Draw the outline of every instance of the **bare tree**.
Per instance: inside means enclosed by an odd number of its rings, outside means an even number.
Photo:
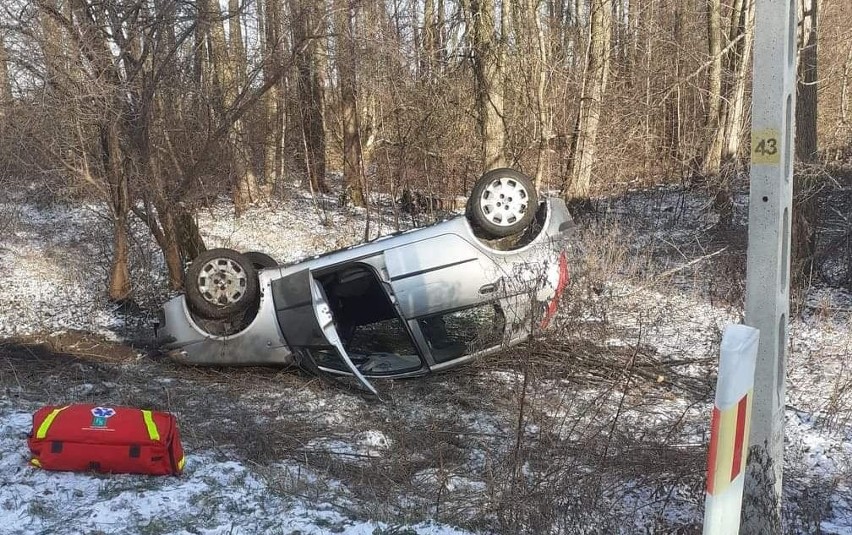
[[[314,191],[328,192],[329,189],[325,181],[326,163],[325,116],[325,99],[319,55],[320,50],[319,37],[325,33],[325,15],[320,9],[325,3],[311,0],[290,0],[292,23],[293,45],[298,75],[298,93],[303,154],[309,180]]]
[[[793,259],[792,271],[794,280],[802,286],[808,283],[811,276],[815,248],[817,209],[815,191],[819,177],[814,171],[814,165],[818,160],[817,116],[818,112],[818,44],[819,0],[803,0],[800,3],[799,62],[797,87],[795,148],[797,160],[807,165],[794,177],[794,205],[792,226],[793,242]]]
[[[13,98],[8,66],[8,56],[4,39],[3,34],[0,32],[0,121],[4,120],[5,108],[11,104]]]
[[[51,6],[41,6],[43,18],[50,21],[49,25],[57,28],[60,24],[72,32],[71,36],[79,44],[81,56],[85,57],[98,80],[105,84],[105,91],[99,96],[103,111],[97,119],[97,129],[100,140],[97,156],[100,164],[96,166],[84,165],[87,170],[96,168],[106,187],[113,223],[113,260],[110,272],[108,293],[111,300],[122,301],[130,297],[131,289],[129,258],[128,214],[130,210],[130,198],[126,166],[129,162],[121,140],[121,125],[126,108],[120,90],[135,69],[133,65],[125,65],[123,70],[116,60],[105,34],[100,29],[100,25],[110,20],[110,13],[93,7],[84,0],[71,0],[71,6],[74,22],[65,18]],[[56,53],[56,39],[60,36],[58,31],[46,37],[47,48],[45,54]],[[141,58],[129,56],[133,52],[129,49],[131,38],[125,41],[125,63],[138,63]],[[138,16],[138,12],[131,12],[127,15]],[[70,78],[83,75],[75,72]],[[113,31],[122,29],[113,26]],[[117,17],[112,17],[113,24]],[[127,37],[122,33],[121,39]]]
[[[753,44],[754,12],[754,0],[735,0],[730,9],[729,19],[723,27],[720,0],[708,0],[708,29],[709,57],[707,134],[709,141],[702,161],[702,174],[709,176],[719,175],[721,163],[736,159],[740,150],[744,123],[745,91],[748,80],[748,70]]]
[[[202,41],[210,45],[202,57],[201,76],[194,72],[188,76],[175,64],[186,42],[195,32],[192,24],[182,24],[177,36],[177,11],[182,4],[174,0],[155,0],[152,4],[131,0],[106,4],[79,0],[70,2],[71,12],[59,11],[56,4],[46,0],[38,5],[41,34],[36,37],[45,59],[45,96],[51,105],[39,108],[64,126],[32,140],[39,165],[61,164],[79,183],[87,185],[107,203],[113,223],[113,256],[108,295],[117,301],[129,298],[132,287],[129,268],[128,219],[131,211],[147,224],[164,254],[172,288],[179,288],[183,281],[183,262],[205,248],[194,220],[192,198],[203,198],[209,185],[214,195],[219,186],[220,147],[239,147],[234,134],[247,109],[253,106],[281,77],[274,77],[257,87],[233,89],[234,73],[221,46],[225,34],[221,25],[214,24],[203,4],[198,14],[201,28],[209,30]],[[189,63],[197,65],[198,53],[190,48],[186,57]],[[180,90],[180,84],[197,84],[190,90]],[[214,114],[203,113],[212,101]],[[207,93],[210,99],[197,97]],[[231,152],[223,161],[230,162]]]
[[[724,127],[724,142],[721,159],[723,161],[737,159],[741,150],[743,136],[746,102],[746,87],[750,76],[748,68],[750,64],[754,40],[754,24],[755,0],[737,0],[731,14],[728,40],[730,49],[727,56],[727,68],[730,78],[728,95],[725,100]]]
[[[612,11],[611,0],[592,0],[591,12],[590,38],[587,53],[586,69],[583,80],[583,86],[573,139],[570,163],[562,192],[567,199],[587,199],[590,192],[592,167],[594,162],[602,102],[606,89],[610,59],[610,47],[612,28]]]
[[[423,23],[420,40],[421,44],[421,52],[420,71],[428,78],[432,76],[432,71],[435,67],[437,50],[438,46],[435,23],[435,4],[434,0],[424,0],[423,14]]]
[[[476,89],[476,99],[479,116],[479,124],[482,146],[483,171],[506,166],[505,150],[507,134],[504,119],[504,84],[503,71],[505,60],[505,35],[508,24],[508,2],[501,2],[501,29],[504,36],[498,37],[496,29],[495,18],[496,9],[494,0],[465,0],[468,25],[472,32],[471,38],[472,58]]]
[[[799,40],[799,60],[796,111],[796,157],[803,162],[812,163],[817,159],[818,153],[817,130],[817,117],[818,111],[817,100],[819,79],[818,78],[818,24],[819,0],[803,0],[799,3],[801,10]]]
[[[525,44],[522,57],[531,58],[523,63],[529,66],[528,70],[531,81],[536,122],[537,142],[537,153],[535,169],[535,183],[537,188],[541,188],[548,178],[550,169],[550,141],[552,137],[552,119],[551,100],[547,95],[548,81],[548,51],[549,45],[545,27],[541,19],[539,11],[541,0],[523,0],[522,11],[516,18],[515,27],[516,31],[519,35],[519,41]]]
[[[267,185],[277,184],[282,178],[284,162],[284,143],[286,78],[281,76],[279,82],[272,86],[264,98],[263,105],[265,112],[265,134],[263,150],[263,171]],[[263,76],[265,80],[275,78],[283,65],[283,52],[286,47],[286,38],[283,28],[282,6],[279,0],[259,0],[257,4],[264,50],[268,60],[263,63]]]
[[[708,51],[710,66],[708,74],[708,109],[706,117],[706,122],[709,142],[702,163],[702,174],[707,175],[717,175],[720,169],[721,161],[721,150],[722,136],[718,133],[723,131],[722,120],[722,81],[723,63],[722,52],[723,48],[722,41],[723,37],[721,23],[721,0],[707,0],[707,23]]]
[[[162,249],[172,288],[181,287],[183,263],[205,247],[195,222],[195,212],[223,194],[231,195],[237,213],[270,193],[287,171],[300,168],[312,190],[326,192],[326,160],[342,163],[348,196],[359,205],[368,186],[396,195],[406,190],[447,198],[463,192],[481,170],[509,164],[534,171],[540,187],[558,167],[565,197],[584,200],[593,191],[617,191],[626,184],[679,180],[698,164],[717,191],[715,206],[723,223],[731,220],[731,173],[742,158],[750,96],[748,72],[753,38],[754,0],[675,2],[667,0],[412,0],[401,2],[363,2],[359,0],[197,0],[7,0],[0,44],[0,113],[4,113],[2,141],[23,145],[27,150],[3,150],[29,169],[52,169],[51,178],[104,203],[115,230],[111,295],[120,300],[128,291],[126,230],[133,216],[144,221]],[[847,159],[852,142],[849,114],[852,34],[848,33],[846,0],[803,0],[797,139],[798,160],[825,166],[818,154]],[[257,15],[257,33],[243,24],[246,15]],[[813,228],[813,217],[793,221],[796,228]],[[798,198],[812,188],[800,180],[796,190]],[[817,39],[838,44],[817,50]]]
[[[70,23],[71,19],[68,13],[61,13],[56,0],[38,0],[36,4],[38,11],[37,17],[40,31],[39,47],[44,59],[45,79],[49,84],[59,84],[64,73],[65,55],[63,48],[64,37],[58,22],[53,15],[62,16]],[[66,3],[70,7],[71,1]]]
[[[702,174],[718,178],[714,203],[720,217],[720,226],[726,227],[731,225],[733,210],[730,172],[722,172],[722,163],[736,162],[739,155],[744,125],[745,93],[748,76],[748,68],[753,44],[754,10],[754,0],[735,0],[730,9],[730,15],[724,28],[721,23],[721,7],[718,0],[709,0],[708,5],[708,37],[710,58],[708,132],[709,139],[702,163]],[[724,38],[726,45],[721,46]]]
[[[246,52],[243,39],[241,9],[239,0],[228,0],[228,28],[229,32],[228,45],[231,63],[234,76],[239,84],[244,83],[247,67],[247,61]]]
[[[230,0],[228,5],[231,9],[229,24],[230,42],[226,44],[224,22],[216,0],[200,0],[199,11],[205,20],[214,88],[214,110],[219,118],[224,118],[228,111],[234,108],[245,78],[245,58],[241,33],[238,1]],[[231,153],[230,161],[233,175],[233,194],[235,209],[238,215],[242,213],[248,205],[257,200],[259,196],[257,179],[252,168],[251,155],[245,128],[241,119],[237,119],[228,130],[228,136]]]
[[[356,60],[355,39],[353,27],[356,7],[353,0],[336,0],[336,48],[337,70],[339,78],[340,104],[343,127],[343,172],[347,196],[355,206],[365,206],[364,184],[360,126],[357,96]]]

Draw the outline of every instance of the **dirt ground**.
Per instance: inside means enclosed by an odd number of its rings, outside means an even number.
[[[168,496],[193,491],[178,502],[182,517],[158,524],[143,515],[126,529],[146,533],[229,533],[230,518],[252,522],[244,532],[406,534],[458,533],[454,529],[483,533],[697,533],[701,531],[709,421],[721,333],[726,324],[742,322],[745,262],[744,203],[737,197],[734,228],[718,229],[708,199],[665,189],[604,201],[585,217],[574,281],[565,295],[555,331],[449,372],[411,380],[375,381],[383,400],[367,396],[348,382],[315,377],[294,368],[195,368],[177,364],[155,350],[146,329],[157,308],[142,301],[144,312],[116,310],[99,301],[91,287],[70,301],[57,293],[56,269],[51,263],[36,277],[13,276],[30,270],[25,252],[48,231],[38,226],[67,220],[69,228],[98,229],[85,215],[28,208],[14,250],[5,257],[11,280],[21,282],[4,317],[0,349],[0,410],[16,419],[15,432],[22,432],[29,414],[43,404],[86,402],[166,410],[177,414],[189,459],[184,484],[105,479],[68,482],[65,493],[90,492],[112,504],[134,503],[138,496]],[[849,327],[852,298],[845,292],[816,287],[794,299],[788,379],[787,448],[785,463],[785,521],[789,533],[852,533],[852,491],[845,482],[852,476],[852,369],[845,364],[852,349]],[[47,515],[54,502],[38,505],[52,482],[19,472],[26,465],[24,440],[0,436],[3,455],[15,452],[15,459],[0,459],[3,484],[28,486],[10,498],[0,496],[0,518],[7,510],[46,532],[61,524],[78,531],[73,509],[58,517]],[[256,210],[242,224],[219,217],[210,222],[215,244],[257,249],[258,240],[275,237],[256,229],[288,226],[283,210]],[[293,501],[333,508],[337,516],[330,520],[311,511],[310,527],[283,528],[257,511],[278,509]],[[299,240],[280,239],[269,246],[281,258],[292,258],[291,245],[310,253],[316,248],[309,238],[330,230],[307,222]],[[218,504],[219,523],[199,524],[210,502]],[[407,526],[426,521],[452,527],[441,531]],[[385,522],[357,531],[349,519]],[[244,475],[219,480],[213,472],[233,469]],[[240,485],[256,489],[231,499]]]
[[[653,395],[673,397],[672,387],[660,378],[670,374],[644,350],[627,349],[613,353],[611,365],[561,367],[557,383],[543,369],[524,368],[510,352],[451,373],[412,380],[377,382],[385,401],[367,397],[346,383],[313,377],[295,369],[254,368],[232,369],[184,367],[153,350],[109,342],[85,333],[65,333],[42,340],[24,339],[0,341],[0,387],[20,406],[74,402],[137,406],[176,412],[188,452],[209,450],[250,465],[280,481],[284,492],[304,496],[342,493],[353,500],[355,516],[398,522],[429,519],[475,529],[510,531],[522,525],[575,521],[585,525],[601,525],[606,494],[630,493],[630,488],[605,488],[626,474],[641,479],[643,488],[664,489],[670,482],[700,489],[704,457],[703,444],[662,448],[647,425],[637,437],[619,421],[618,411],[625,424]],[[584,393],[622,381],[621,362],[634,357],[633,393],[608,391],[589,399]],[[288,463],[288,474],[276,474],[276,465],[283,461],[304,466],[305,472],[324,474],[328,479],[299,479]],[[707,398],[708,385],[689,381],[690,397]],[[541,363],[558,356],[550,344],[540,353]],[[696,523],[679,521],[680,532],[698,531]],[[668,416],[659,425],[676,434]],[[566,385],[576,389],[576,399],[566,398]],[[526,397],[526,416],[517,411],[522,397]],[[330,487],[326,482],[341,482],[345,490]],[[661,507],[656,522],[668,522]],[[624,439],[632,440],[627,458]],[[589,499],[601,502],[589,509]],[[525,470],[538,474],[524,477]]]

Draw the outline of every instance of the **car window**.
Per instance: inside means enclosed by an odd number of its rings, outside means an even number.
[[[353,331],[348,337],[346,344],[347,351],[354,354],[385,353],[395,353],[403,355],[416,355],[416,351],[409,335],[398,318],[390,319],[354,327]]]
[[[341,333],[347,354],[360,371],[366,375],[383,375],[404,373],[419,370],[422,364],[408,332],[398,317],[352,327],[346,332]],[[340,360],[332,350],[314,349],[312,353],[319,366],[345,371]]]
[[[496,346],[501,344],[505,326],[505,316],[497,303],[490,303],[484,305],[419,319],[418,321],[431,350],[434,360],[439,363],[455,359],[465,355]]]

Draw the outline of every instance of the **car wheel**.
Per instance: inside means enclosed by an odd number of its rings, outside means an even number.
[[[186,273],[185,288],[187,302],[192,311],[207,319],[224,319],[231,318],[247,310],[258,299],[258,282],[257,273],[248,257],[230,249],[219,248],[207,251],[198,256],[191,264]]]
[[[264,269],[276,267],[280,264],[275,259],[264,253],[256,251],[251,251],[243,253],[243,254],[257,271]]]
[[[538,197],[533,182],[520,172],[505,167],[486,172],[475,184],[467,203],[466,211],[469,221],[484,232],[490,238],[500,238],[520,233],[528,227],[534,217],[538,203]]]

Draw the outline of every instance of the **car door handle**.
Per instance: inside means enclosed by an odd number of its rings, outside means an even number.
[[[493,283],[492,284],[488,284],[484,285],[479,289],[479,293],[483,295],[487,294],[492,293],[497,290],[497,285]]]

